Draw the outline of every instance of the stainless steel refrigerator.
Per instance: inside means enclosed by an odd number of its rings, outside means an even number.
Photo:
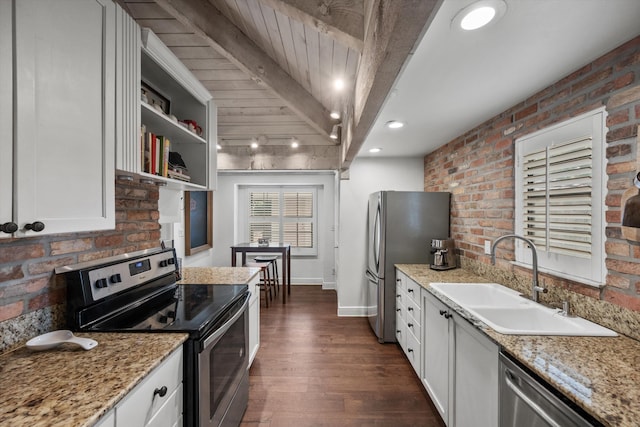
[[[395,264],[433,264],[433,254],[431,254],[431,239],[445,239],[449,237],[450,227],[450,193],[442,192],[422,192],[382,191],[371,194],[369,198],[368,215],[368,264],[366,274],[368,279],[367,306],[369,322],[380,343],[395,342],[395,307],[396,295]]]

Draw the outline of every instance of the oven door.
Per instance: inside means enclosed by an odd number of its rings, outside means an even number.
[[[235,306],[241,308],[230,310],[223,320],[224,324],[203,340],[202,349],[198,355],[199,377],[199,426],[238,426],[245,412],[248,402],[248,310],[249,293]]]

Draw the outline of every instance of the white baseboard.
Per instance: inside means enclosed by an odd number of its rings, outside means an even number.
[[[322,289],[325,290],[335,290],[336,288],[336,282],[324,282],[322,285]]]
[[[338,317],[367,317],[367,307],[363,306],[353,306],[351,307],[338,307]]]

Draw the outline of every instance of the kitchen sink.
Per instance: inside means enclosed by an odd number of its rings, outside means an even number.
[[[555,335],[578,336],[617,336],[616,332],[577,316],[565,316],[557,309],[550,308],[525,298],[515,291],[507,287],[494,283],[432,283],[430,286],[462,307],[477,318],[499,333],[514,335]]]

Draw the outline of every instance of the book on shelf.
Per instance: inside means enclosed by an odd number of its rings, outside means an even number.
[[[142,171],[151,174],[165,177],[169,177],[170,170],[176,168],[170,168],[169,157],[171,150],[171,143],[169,138],[146,131],[146,128],[143,124],[142,129],[141,141],[142,163]],[[179,170],[178,173],[174,173],[174,178],[189,181],[190,177]]]

